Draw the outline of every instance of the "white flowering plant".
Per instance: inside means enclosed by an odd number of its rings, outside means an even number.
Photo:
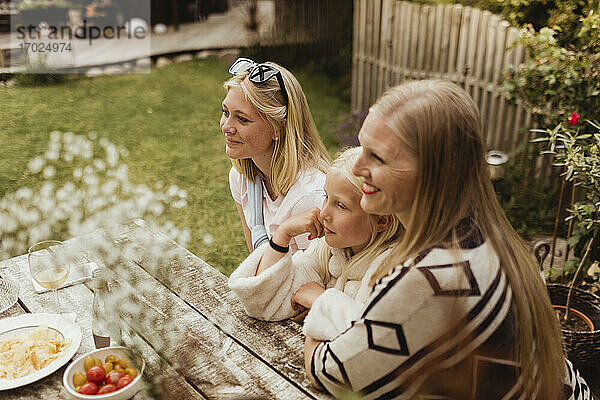
[[[120,289],[111,291],[105,301],[135,331],[151,331],[159,333],[152,346],[159,352],[166,351],[181,337],[175,319],[169,317],[173,306],[167,299],[156,298],[157,285],[152,279],[140,279],[141,275],[148,274],[169,286],[171,264],[186,256],[169,238],[185,247],[190,238],[190,230],[177,228],[173,223],[165,219],[165,215],[173,209],[180,209],[187,206],[187,193],[175,185],[165,186],[159,183],[152,188],[146,185],[132,183],[129,179],[128,167],[123,161],[128,155],[127,149],[115,145],[94,133],[85,136],[71,133],[51,132],[46,152],[29,161],[28,168],[33,177],[30,187],[22,187],[15,191],[4,195],[0,200],[0,259],[26,253],[29,246],[43,240],[77,238],[69,243],[71,261],[89,259],[102,267],[100,278],[114,280]],[[142,303],[145,298],[150,298],[161,312],[148,312]],[[154,234],[152,229],[135,229],[146,223],[153,225],[166,236]],[[136,348],[134,339],[127,344]],[[150,370],[146,378],[154,378]],[[143,344],[137,350],[143,352]]]
[[[28,165],[30,172],[40,177],[41,181],[37,188],[22,187],[15,192],[6,194],[0,201],[0,231],[2,242],[0,257],[4,258],[24,253],[31,244],[41,240],[59,237],[76,237],[103,228],[110,228],[134,218],[143,218],[148,222],[155,224],[170,237],[185,246],[190,237],[190,230],[179,230],[170,221],[159,223],[158,218],[169,208],[182,208],[186,206],[187,193],[174,185],[165,189],[160,183],[154,189],[144,185],[130,183],[128,168],[121,160],[128,154],[126,149],[119,147],[93,133],[86,137],[69,133],[51,132],[47,152],[32,159]]]

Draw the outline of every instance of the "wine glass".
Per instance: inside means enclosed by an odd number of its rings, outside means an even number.
[[[72,319],[74,313],[62,313],[57,289],[67,280],[70,272],[70,261],[65,247],[63,242],[54,240],[47,240],[35,244],[28,249],[28,260],[31,277],[42,287],[52,290],[55,294],[56,310],[59,314],[64,314]]]

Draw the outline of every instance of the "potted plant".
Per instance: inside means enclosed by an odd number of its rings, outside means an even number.
[[[577,260],[565,265],[565,269],[573,271],[572,279],[569,286],[553,284],[548,285],[550,297],[558,312],[569,358],[576,363],[583,364],[599,360],[596,351],[600,345],[600,297],[586,291],[576,288],[583,273],[589,269],[600,257],[600,124],[588,120],[585,124],[578,123],[578,114],[572,113],[569,128],[560,123],[552,130],[532,130],[541,135],[533,141],[547,143],[548,147],[542,154],[551,154],[554,158],[554,165],[562,167],[564,182],[573,182],[573,187],[579,191],[581,200],[577,201],[568,209],[569,215],[567,219],[573,221],[575,228],[574,233],[569,241],[574,250]],[[596,273],[591,279],[599,279]]]
[[[562,212],[563,193],[567,182],[572,184],[577,196],[572,196],[568,219],[570,225],[567,236],[576,259],[565,263],[562,271],[571,282],[570,286],[549,284],[548,287],[553,304],[564,306],[564,311],[559,311],[568,357],[580,367],[591,361],[597,361],[598,337],[600,333],[600,298],[590,292],[576,288],[581,277],[600,256],[599,218],[600,202],[600,162],[599,157],[600,131],[597,122],[600,118],[600,6],[585,9],[576,24],[569,25],[569,40],[565,40],[564,29],[544,27],[537,31],[530,25],[521,31],[519,41],[527,51],[527,60],[521,64],[507,67],[503,89],[509,99],[519,100],[525,109],[533,114],[535,122],[542,127],[556,127],[552,129],[533,130],[539,134],[535,142],[546,142],[548,149],[541,153],[550,153],[554,158],[554,164],[562,168],[562,184],[558,215]],[[573,308],[587,315],[588,321],[583,321],[582,326],[574,326]],[[587,280],[598,281],[600,273],[588,273]],[[526,154],[535,162],[538,150]],[[550,248],[545,252],[554,255],[556,249]],[[555,228],[555,238],[560,220],[558,216]],[[580,115],[589,121],[585,123],[579,121]]]

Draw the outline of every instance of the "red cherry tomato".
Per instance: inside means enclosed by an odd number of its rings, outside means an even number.
[[[118,382],[117,387],[120,389],[129,384],[134,380],[129,376],[125,376],[121,378],[120,378]]]
[[[126,375],[122,372],[118,371],[111,371],[106,378],[106,384],[111,384],[116,386],[121,378],[125,376]]]
[[[105,394],[113,392],[117,390],[117,388],[115,385],[111,384],[106,384],[99,389],[97,393],[98,395],[103,394]]]
[[[95,383],[91,382],[87,382],[79,388],[78,393],[89,395],[94,395],[98,393],[98,387]]]
[[[94,383],[99,384],[103,382],[105,378],[105,371],[103,367],[99,366],[94,366],[89,369],[86,373],[86,377],[89,382],[93,382]]]

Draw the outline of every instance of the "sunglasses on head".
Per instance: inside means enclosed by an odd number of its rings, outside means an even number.
[[[229,73],[233,75],[238,75],[249,71],[249,80],[256,84],[261,84],[266,82],[273,77],[276,77],[278,83],[283,94],[286,105],[288,102],[288,96],[281,73],[278,69],[270,65],[264,63],[258,64],[252,60],[247,58],[238,58],[231,66],[229,69]]]

